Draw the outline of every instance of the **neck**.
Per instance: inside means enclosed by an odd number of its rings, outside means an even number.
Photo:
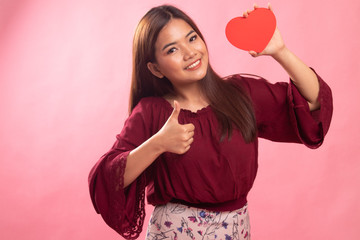
[[[209,103],[206,97],[203,93],[201,89],[200,84],[201,83],[197,82],[193,84],[189,84],[185,86],[175,86],[175,89],[177,94],[174,96],[170,96],[164,97],[171,103],[171,105],[174,100],[178,101],[181,107],[181,108],[190,110],[195,112],[196,111],[209,105]]]
[[[199,84],[197,83],[193,83],[195,84],[191,84],[184,86],[179,86],[175,87],[177,94],[175,98],[179,100],[179,101],[183,101],[187,102],[196,101],[203,95]]]

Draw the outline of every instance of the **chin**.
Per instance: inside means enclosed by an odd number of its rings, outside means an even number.
[[[201,79],[204,79],[206,76],[208,72],[208,66],[207,64],[205,69],[204,69],[202,74],[201,75]]]
[[[202,73],[196,76],[195,75],[193,79],[197,81],[199,81],[205,78],[206,76],[206,72],[204,73]]]

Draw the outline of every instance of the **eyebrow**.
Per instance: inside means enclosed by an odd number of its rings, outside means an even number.
[[[176,42],[172,42],[167,44],[163,47],[162,51],[163,50],[164,50],[168,47],[172,45],[176,44]],[[196,31],[192,30],[184,37],[186,38],[190,35]]]

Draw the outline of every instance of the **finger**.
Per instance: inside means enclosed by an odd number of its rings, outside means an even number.
[[[187,124],[183,126],[187,129],[185,130],[189,132],[191,131],[194,131],[195,130],[195,126],[191,123]]]
[[[194,131],[190,131],[192,132],[188,132],[188,136],[189,138],[193,138],[194,134]]]
[[[273,11],[273,9],[269,1],[268,5],[268,9],[272,11]]]
[[[244,12],[243,15],[243,17],[247,18],[248,17],[248,13],[246,12]]]
[[[189,145],[185,148],[184,153],[188,151],[190,149],[190,145]]]
[[[195,138],[190,138],[187,142],[188,146],[189,146],[193,143],[194,139]]]
[[[257,4],[255,2],[253,6],[255,10],[256,9],[259,8]]]
[[[176,119],[176,121],[178,121],[178,117],[180,112],[180,105],[175,99],[174,101],[174,108],[172,114],[170,116],[171,119]]]
[[[250,50],[248,53],[253,57],[259,56],[258,55],[258,53],[254,51]]]

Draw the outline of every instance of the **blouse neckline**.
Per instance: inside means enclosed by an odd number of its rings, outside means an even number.
[[[212,106],[208,105],[204,107],[200,109],[199,109],[195,112],[192,111],[188,109],[181,108],[180,110],[180,114],[182,114],[182,112],[185,116],[194,117],[206,114],[207,112],[211,111],[211,107]],[[162,97],[160,97],[165,104],[164,105],[169,109],[172,111],[173,109],[172,105],[164,98]]]

